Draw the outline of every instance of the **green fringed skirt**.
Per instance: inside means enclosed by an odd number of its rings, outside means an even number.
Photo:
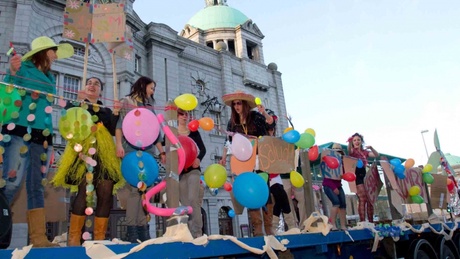
[[[97,161],[97,165],[93,168],[93,181],[95,185],[100,180],[110,180],[114,181],[113,193],[115,194],[118,189],[125,185],[125,181],[121,173],[121,161],[116,155],[116,148],[112,137],[108,130],[101,123],[97,124],[97,130],[79,144],[81,144],[83,149],[80,153],[75,151],[73,146],[77,143],[71,142],[68,143],[63,154],[57,164],[57,170],[52,182],[57,187],[70,188],[72,192],[76,192],[80,183],[86,179],[85,176],[88,171],[86,162],[79,157],[79,153],[88,156],[88,150],[92,147],[96,148],[96,152],[92,157]]]

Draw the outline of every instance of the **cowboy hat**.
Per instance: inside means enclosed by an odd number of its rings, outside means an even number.
[[[45,36],[41,36],[33,40],[31,44],[31,50],[25,54],[22,58],[23,61],[30,59],[32,56],[40,51],[52,48],[57,47],[56,56],[57,54],[57,59],[62,59],[70,57],[74,54],[74,49],[72,45],[68,43],[63,43],[58,45],[50,38]]]
[[[343,152],[343,150],[341,144],[338,143],[334,143],[331,148],[331,149],[335,151],[339,151]]]
[[[223,102],[227,105],[231,107],[232,105],[232,101],[236,100],[240,100],[245,101],[247,102],[251,109],[256,107],[257,106],[255,103],[255,98],[253,95],[245,93],[241,91],[238,91],[236,92],[224,95],[222,97]]]

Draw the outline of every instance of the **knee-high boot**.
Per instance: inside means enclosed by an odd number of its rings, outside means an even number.
[[[272,203],[267,203],[266,206],[267,207],[263,209],[262,214],[263,212],[263,217],[265,234],[268,235],[273,235],[273,208],[274,204]]]
[[[110,218],[95,217],[94,220],[94,235],[93,240],[105,240],[106,236],[106,233],[108,225],[108,219]]]
[[[46,232],[46,228],[45,213],[44,208],[38,208],[27,211],[28,219],[28,228],[30,243],[35,247],[58,247],[59,245],[50,242],[45,234]]]
[[[250,221],[252,225],[252,228],[253,236],[263,236],[262,223],[262,218],[260,209],[248,209],[249,217],[250,217]]]
[[[81,216],[79,215],[71,214],[69,230],[68,235],[67,245],[70,246],[80,246],[81,234],[82,228],[85,222],[86,217],[85,215]]]

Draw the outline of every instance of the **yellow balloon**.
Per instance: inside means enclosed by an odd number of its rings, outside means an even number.
[[[292,184],[292,185],[298,188],[302,187],[305,181],[302,175],[296,171],[291,171],[290,176],[290,180]]]
[[[262,103],[260,98],[258,97],[256,97],[255,100],[255,104],[257,105],[261,105]]]
[[[311,128],[307,128],[305,131],[305,133],[309,133],[310,134],[314,137],[316,137],[316,135],[315,130]]]
[[[432,171],[433,168],[431,164],[426,164],[422,170],[423,173],[427,173]]]
[[[409,191],[409,195],[412,196],[419,195],[421,191],[420,187],[419,186],[415,186],[415,185],[411,187],[410,187]]]
[[[210,164],[206,169],[204,173],[204,178],[206,185],[210,188],[218,188],[222,187],[225,183],[227,179],[227,173],[226,168],[219,164]]]
[[[414,159],[410,158],[406,160],[404,164],[404,167],[407,169],[409,169],[413,167],[415,163]]]
[[[293,130],[293,128],[291,127],[286,128],[283,132],[283,134],[291,130]]]
[[[198,101],[196,97],[192,94],[183,94],[175,98],[174,102],[177,106],[183,110],[188,111],[195,109],[198,103]]]

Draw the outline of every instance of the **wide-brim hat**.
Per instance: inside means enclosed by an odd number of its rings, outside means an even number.
[[[30,59],[32,56],[40,51],[45,50],[51,48],[57,47],[57,53],[56,51],[57,59],[62,59],[70,57],[74,54],[74,49],[72,45],[68,43],[57,44],[50,38],[45,36],[41,36],[33,40],[31,44],[31,50],[25,54],[22,58],[23,61]]]
[[[343,152],[343,150],[341,144],[337,143],[334,143],[331,148],[333,150],[339,152]]]
[[[231,107],[234,100],[241,100],[246,101],[249,105],[251,109],[256,107],[255,98],[253,95],[245,93],[241,91],[238,91],[236,92],[224,95],[222,97],[223,102],[227,105]]]

